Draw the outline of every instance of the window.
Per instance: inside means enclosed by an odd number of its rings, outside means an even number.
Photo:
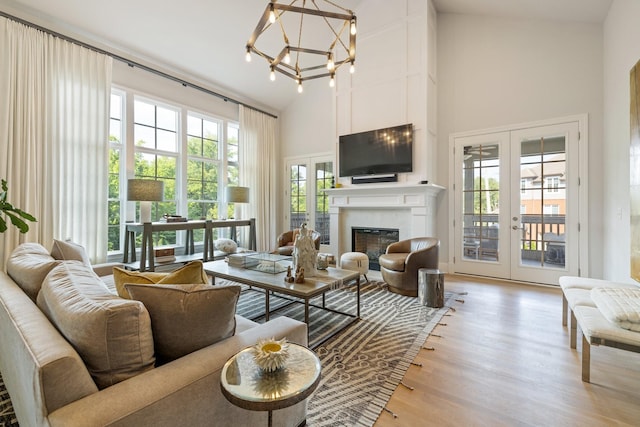
[[[545,204],[543,207],[543,214],[546,215],[558,215],[559,213],[559,205],[557,204]]]
[[[110,110],[109,144],[108,189],[108,252],[121,251],[121,226],[123,214],[122,210],[123,204],[120,196],[121,182],[121,177],[124,176],[123,159],[124,124],[123,126],[124,95],[122,92],[114,90],[111,95]]]
[[[137,94],[130,90],[113,88],[111,100],[109,155],[109,212],[108,216],[109,232],[109,253],[121,252],[125,220],[137,221],[139,217],[139,203],[126,201],[126,177],[164,181],[164,201],[152,203],[152,221],[158,221],[166,214],[179,214],[191,219],[208,219],[227,218],[234,208],[225,206],[222,195],[228,183],[237,185],[239,172],[238,140],[239,132],[238,124],[209,114],[188,110],[184,107]],[[154,246],[182,244],[183,232],[154,233]],[[194,230],[194,242],[203,241],[204,230]]]
[[[559,186],[559,177],[555,176],[553,177],[549,177],[545,178],[545,186],[547,190],[547,192],[554,193],[558,192]]]

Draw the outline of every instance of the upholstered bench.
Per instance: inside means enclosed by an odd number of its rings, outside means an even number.
[[[581,306],[574,307],[574,314],[578,324],[582,332],[582,379],[585,382],[590,382],[590,345],[600,346],[599,345],[640,353],[640,333],[619,327],[605,318],[597,307]]]
[[[592,289],[597,287],[618,288],[633,288],[638,286],[633,284],[609,281],[608,280],[571,276],[563,276],[558,280],[562,290],[562,325],[567,327],[567,317],[570,317],[570,347],[575,349],[577,340],[577,327],[574,312],[575,307],[580,306],[597,307],[591,298],[590,294]]]
[[[567,316],[570,315],[570,345],[572,349],[576,349],[577,333],[578,326],[582,332],[582,380],[590,383],[590,345],[601,345],[640,353],[640,332],[633,331],[622,327],[607,318],[597,305],[602,303],[602,297],[595,301],[592,294],[596,291],[596,298],[603,292],[622,292],[626,289],[633,291],[640,289],[638,285],[605,280],[570,276],[563,276],[558,280],[562,289],[563,317],[562,322],[563,326],[567,326]],[[611,317],[611,311],[607,314]]]

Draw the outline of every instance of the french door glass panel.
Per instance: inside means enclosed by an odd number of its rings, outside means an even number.
[[[454,239],[455,272],[542,283],[556,284],[560,275],[578,275],[578,190],[578,122],[560,124],[455,138],[456,190],[455,210]]]
[[[511,278],[516,280],[531,281],[533,276],[537,282],[556,284],[561,275],[577,275],[579,259],[578,248],[578,122],[566,123],[525,129],[512,132],[512,148],[513,182],[519,182],[519,191],[512,191],[511,217],[512,223]]]
[[[319,157],[300,159],[293,159],[287,162],[288,188],[288,204],[285,228],[291,229],[298,228],[306,222],[308,226],[321,234],[321,245],[330,245],[330,223],[328,199],[328,195],[322,190],[331,187],[335,182],[333,158]]]
[[[508,187],[509,168],[504,166],[505,158],[509,159],[509,132],[504,132],[455,138],[455,157],[456,171],[455,188],[462,190],[456,193],[455,207],[456,217],[454,232],[455,272],[506,278],[509,272],[508,241],[509,236],[506,228],[503,224],[508,222],[508,202],[506,202],[506,212],[502,202]]]

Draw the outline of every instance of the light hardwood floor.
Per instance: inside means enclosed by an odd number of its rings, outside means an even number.
[[[410,366],[403,381],[416,389],[411,391],[400,385],[386,406],[399,416],[395,419],[384,410],[376,422],[375,427],[423,426],[640,426],[640,354],[602,347],[591,346],[591,384],[581,382],[581,344],[577,350],[570,349],[568,328],[561,325],[561,294],[560,289],[459,276],[446,275],[444,290],[468,295],[456,295],[453,308],[433,332],[443,337],[430,336],[424,346],[434,347],[435,351],[421,350],[414,362],[424,366]]]

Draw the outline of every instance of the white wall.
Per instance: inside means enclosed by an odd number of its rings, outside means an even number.
[[[281,153],[284,158],[330,152],[335,154],[339,135],[410,123],[414,124],[414,173],[399,174],[398,183],[413,184],[425,179],[433,182],[437,171],[436,152],[436,68],[435,56],[436,16],[430,0],[407,0],[390,2],[386,0],[369,0],[361,3],[355,11],[358,17],[356,72],[352,75],[345,69],[340,69],[336,76],[336,89],[329,89],[325,78],[305,85],[304,93],[281,114]],[[351,185],[348,177],[338,181],[345,186]]]
[[[632,282],[630,275],[630,224],[629,191],[630,187],[629,160],[630,126],[629,116],[630,100],[629,73],[631,69],[640,58],[640,27],[637,22],[640,17],[640,3],[636,0],[614,0],[604,26],[604,145],[607,149],[603,151],[604,174],[603,223],[603,276],[607,279]]]
[[[589,114],[589,203],[591,250],[589,268],[591,276],[597,277],[602,275],[602,223],[602,156],[603,114],[602,29],[601,25],[500,18],[454,14],[438,14],[438,170],[437,183],[449,182],[449,165],[448,138],[451,133],[476,130],[585,113]],[[439,204],[438,221],[441,243],[441,253],[448,253],[448,230],[451,218],[447,200]]]

